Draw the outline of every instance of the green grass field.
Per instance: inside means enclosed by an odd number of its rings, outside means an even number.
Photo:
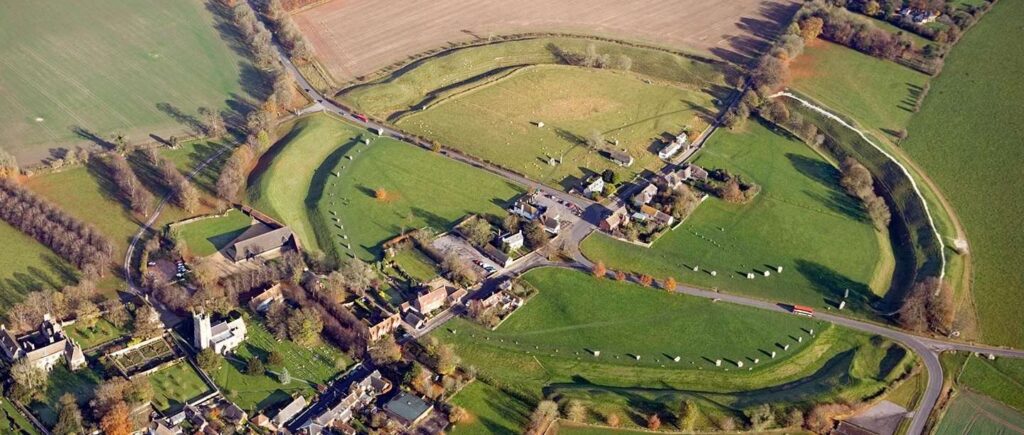
[[[248,334],[245,341],[219,370],[210,375],[230,400],[246,410],[256,412],[282,405],[288,401],[292,393],[300,393],[309,396],[315,393],[315,384],[325,384],[350,365],[351,361],[336,348],[328,344],[322,344],[310,349],[299,346],[290,341],[278,341],[264,328],[263,324],[248,316],[246,322]],[[257,355],[266,363],[268,355],[273,351],[281,353],[292,380],[288,385],[282,385],[275,374],[271,373],[261,376],[251,376],[244,373],[246,365],[242,362]],[[277,367],[267,367],[276,373],[281,370]]]
[[[13,435],[35,435],[39,433],[35,428],[15,407],[6,397],[0,400],[0,432]]]
[[[193,255],[200,256],[210,255],[222,249],[243,232],[252,225],[252,218],[241,211],[236,209],[231,209],[223,216],[204,219],[176,227],[179,237],[184,240],[190,251]]]
[[[294,229],[308,250],[328,250],[335,253],[349,252],[342,243],[351,243],[354,254],[364,259],[378,258],[381,242],[405,230],[427,226],[443,231],[467,213],[502,213],[504,205],[523,190],[496,176],[410,145],[383,138],[376,138],[368,145],[356,142],[359,137],[368,133],[356,127],[324,115],[316,115],[299,120],[271,152],[272,158],[262,171],[250,179],[249,196],[255,207],[280,218]],[[375,199],[376,189],[384,189],[390,194],[387,201]],[[340,173],[340,177],[333,177],[332,172]]]
[[[849,48],[821,40],[816,40],[807,45],[803,53],[791,65],[791,87],[813,98],[831,109],[852,117],[877,135],[892,140],[894,133],[906,127],[913,114],[914,102],[930,78],[926,75],[892,62],[876,58]]]
[[[645,83],[642,77],[629,72],[590,69],[566,66],[543,65],[522,68],[488,84],[459,94],[399,120],[396,124],[409,132],[433,139],[475,156],[551,184],[562,184],[564,188],[577,187],[578,181],[590,173],[619,167],[597,151],[602,148],[626,149],[637,162],[629,169],[619,169],[625,179],[645,168],[661,167],[656,139],[664,132],[676,134],[685,128],[703,130],[706,119],[715,113],[714,96],[704,92],[660,83]],[[597,131],[606,141],[595,150],[581,143]],[[547,161],[550,157],[563,157],[563,163],[551,167]],[[536,127],[535,122],[544,122],[544,128]]]
[[[169,159],[175,163],[180,172],[187,175],[195,170],[200,164],[224,150],[228,145],[221,142],[205,140],[196,140],[181,144],[175,149],[164,148],[160,149],[160,155]],[[216,183],[223,165],[230,156],[231,152],[224,152],[214,159],[199,172],[193,182],[198,188],[214,196]]]
[[[397,112],[412,109],[430,101],[479,84],[521,66],[561,63],[550,47],[576,53],[584,53],[589,45],[593,45],[599,54],[607,54],[614,59],[624,55],[632,60],[632,71],[656,80],[698,87],[724,86],[728,82],[727,75],[734,73],[728,66],[714,64],[664,51],[639,47],[632,47],[616,43],[568,37],[555,37],[511,41],[464,48],[416,62],[412,68],[404,69],[373,82],[344,90],[339,96],[347,102],[373,116],[386,118]]]
[[[1024,277],[1019,272],[1024,266],[1024,255],[1018,247],[1024,242],[1024,233],[1015,226],[1024,200],[1024,186],[1017,177],[1004,178],[1002,174],[1016,174],[1024,157],[1024,149],[1019,146],[1024,139],[1024,125],[1018,121],[1018,103],[1024,96],[1024,87],[1004,85],[1018,82],[1019,75],[1024,68],[1024,46],[1016,43],[1024,33],[1019,27],[1019,19],[1024,13],[1024,4],[1017,2],[1001,2],[959,42],[948,57],[942,73],[934,82],[921,110],[908,127],[910,135],[903,147],[940,187],[953,204],[966,229],[973,262],[973,292],[979,316],[982,339],[987,342],[1018,347],[1024,346],[1024,329],[1020,328],[1018,306],[1024,300],[1019,289],[1024,288]]]
[[[417,249],[409,248],[401,251],[394,257],[394,261],[407,273],[414,279],[421,282],[426,282],[438,275],[438,265],[428,257]]]
[[[617,411],[631,427],[638,425],[645,412],[673,412],[682,398],[695,398],[705,413],[734,415],[739,410],[762,403],[786,403],[839,398],[856,399],[875,393],[905,370],[913,357],[894,344],[821,324],[813,320],[730,305],[607,280],[598,280],[579,272],[557,269],[540,269],[527,273],[524,279],[541,291],[494,332],[458,318],[432,334],[441,341],[453,343],[464,362],[480,369],[480,381],[503,393],[472,392],[460,403],[481,420],[491,420],[497,428],[523,423],[516,415],[505,415],[503,420],[494,421],[494,409],[511,400],[534,402],[542,397],[579,398],[597,415]],[[810,339],[804,328],[815,328],[815,337]],[[789,351],[783,351],[776,343],[790,343]],[[777,351],[775,361],[763,352]],[[722,367],[716,367],[713,360],[723,358]],[[599,358],[592,355],[591,350],[601,350]],[[745,368],[737,368],[736,361],[744,362]],[[795,337],[806,337],[800,344]],[[680,363],[671,359],[680,355]]]
[[[776,133],[753,120],[744,131],[719,131],[697,158],[695,163],[706,168],[725,168],[761,185],[763,191],[749,204],[735,205],[709,197],[681,226],[661,237],[650,249],[617,241],[601,234],[592,235],[582,243],[583,252],[592,260],[603,260],[610,269],[646,273],[660,279],[670,276],[693,285],[740,293],[764,299],[804,304],[824,309],[826,300],[836,301],[848,287],[851,294],[847,305],[861,314],[887,290],[892,264],[887,239],[875,231],[860,204],[838,187],[839,172],[804,144]],[[753,270],[758,276],[751,281],[744,275]],[[765,269],[773,272],[768,279],[759,275]],[[772,270],[776,265],[785,268],[781,275]],[[711,270],[718,272],[716,278],[709,275]],[[701,271],[693,272],[693,266],[699,266]]]
[[[225,24],[210,11],[206,2],[195,0],[168,2],[156,0],[138,0],[128,5],[115,0],[105,0],[86,3],[65,0],[52,2],[23,2],[7,4],[0,15],[0,40],[8,41],[0,49],[0,64],[5,72],[0,81],[0,137],[0,141],[25,164],[49,157],[49,148],[86,143],[75,128],[108,140],[113,132],[125,132],[134,141],[148,140],[150,132],[162,135],[182,133],[188,122],[179,118],[193,117],[200,105],[222,110],[228,108],[228,102],[247,102],[253,99],[247,91],[258,76],[254,68],[237,50],[232,36],[225,41],[217,29]]]
[[[521,429],[528,423],[532,408],[530,404],[482,381],[477,381],[467,386],[457,393],[451,400],[454,405],[462,407],[470,413],[470,420],[456,425],[449,431],[454,435],[477,435],[494,434],[515,435],[521,433]]]
[[[6,308],[22,300],[28,293],[45,289],[58,289],[77,280],[77,270],[44,246],[5,222],[0,220],[0,240],[5,248],[0,251],[0,317],[4,314]]]
[[[966,360],[957,380],[959,384],[977,392],[985,394],[1015,409],[1019,412],[1024,413],[1024,360],[1002,358],[992,361],[980,358],[969,357]]]
[[[127,328],[119,328],[105,319],[98,319],[94,328],[90,329],[78,324],[68,326],[65,330],[70,337],[80,346],[85,350],[103,344],[120,337],[129,332]]]
[[[961,392],[953,400],[935,431],[935,435],[998,434],[1018,434],[1024,432],[1024,414],[1006,406],[985,396],[968,392]]]
[[[179,409],[190,400],[195,399],[209,392],[210,388],[191,365],[184,361],[174,364],[149,375],[149,379],[153,386],[155,391],[153,403],[154,407],[165,412]]]

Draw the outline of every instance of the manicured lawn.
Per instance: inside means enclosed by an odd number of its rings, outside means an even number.
[[[399,127],[550,184],[562,184],[566,191],[591,172],[617,169],[625,179],[642,169],[661,167],[656,140],[664,132],[675,134],[687,127],[699,131],[716,111],[712,94],[659,82],[647,83],[639,76],[626,72],[551,65],[542,65],[522,68],[490,83],[451,97],[424,110],[409,115],[396,122]],[[598,153],[600,149],[625,149],[637,160],[631,168],[621,169],[612,161]],[[604,141],[596,150],[581,143],[596,132],[603,135]],[[564,159],[560,165],[552,166],[547,163],[551,157]],[[544,128],[536,127],[535,122],[544,122]]]
[[[467,386],[452,398],[452,403],[465,409],[470,415],[469,421],[458,424],[449,432],[455,435],[498,434],[512,435],[522,433],[521,428],[527,424],[532,410],[532,406],[499,389],[479,380]]]
[[[34,435],[39,433],[34,426],[24,417],[6,397],[0,399],[0,432],[15,435]]]
[[[1018,308],[1024,298],[1019,290],[1024,287],[1024,253],[1019,248],[1024,242],[1024,233],[1016,226],[1024,201],[1024,184],[1019,177],[1002,174],[1018,174],[1020,162],[1024,161],[1024,125],[1019,118],[1019,103],[1024,97],[1024,87],[1019,86],[1019,78],[1024,69],[1024,46],[1018,43],[1024,34],[1019,25],[1024,9],[1022,2],[1000,2],[957,44],[948,57],[942,73],[934,82],[921,110],[908,127],[909,139],[903,146],[948,197],[965,226],[973,262],[973,292],[979,316],[982,339],[987,342],[1018,347],[1024,346],[1024,328],[1020,327]]]
[[[61,362],[54,366],[48,377],[48,385],[42,401],[34,401],[28,406],[32,413],[45,425],[51,427],[56,423],[59,398],[66,393],[74,394],[81,409],[86,409],[87,404],[94,396],[96,388],[104,379],[96,367],[85,367],[73,372],[69,370],[65,364]]]
[[[224,40],[219,29],[228,25],[211,13],[206,2],[195,0],[168,2],[157,0],[140,0],[127,4],[114,0],[82,2],[64,0],[49,2],[22,2],[6,4],[0,18],[0,40],[7,41],[0,49],[4,73],[0,80],[0,129],[0,142],[26,164],[48,156],[51,148],[88,143],[73,130],[79,128],[107,140],[116,132],[125,132],[135,141],[149,140],[149,133],[161,135],[180,134],[187,128],[185,118],[194,116],[201,105],[220,110],[250,101],[255,84],[253,68],[234,47],[238,42]]]
[[[87,328],[76,323],[64,329],[74,341],[85,350],[116,339],[129,332],[126,328],[119,328],[106,320],[100,318],[92,329]]]
[[[760,403],[780,404],[839,398],[854,400],[873,394],[905,370],[913,357],[901,348],[889,342],[821,324],[813,320],[725,304],[607,280],[598,280],[579,272],[556,269],[540,269],[527,273],[524,278],[540,292],[494,332],[458,318],[432,334],[443,342],[452,343],[465,363],[476,366],[488,386],[534,403],[542,397],[578,398],[598,414],[617,411],[628,427],[642,424],[637,417],[654,410],[674,412],[682,398],[695,398],[705,412],[729,414]],[[488,419],[493,406],[470,394],[464,402],[471,412]],[[522,424],[515,416],[507,416],[496,425]],[[779,353],[774,360],[762,351]],[[776,343],[791,344],[785,352]],[[716,367],[713,360],[722,358],[722,367]],[[812,339],[804,329],[816,329]],[[746,367],[738,369],[735,361],[743,361]],[[599,357],[592,356],[592,350],[602,351]],[[805,336],[799,344],[794,337]]]
[[[350,252],[364,259],[378,258],[380,243],[405,230],[427,226],[443,231],[467,213],[503,213],[503,206],[520,193],[522,189],[488,173],[406,144],[383,138],[376,138],[368,145],[356,142],[357,138],[368,133],[348,124],[321,114],[299,120],[288,134],[272,149],[273,159],[249,187],[250,200],[258,209],[276,215],[294,229],[308,250],[328,250],[340,256]],[[387,200],[376,199],[375,192],[378,188],[388,191]],[[333,177],[332,172],[340,173],[340,177]],[[352,244],[351,252],[344,244]]]
[[[6,308],[22,300],[28,293],[45,289],[60,289],[65,285],[73,283],[76,279],[78,271],[43,245],[3,221],[0,221],[0,244],[5,247],[0,252],[0,317],[4,314]]]
[[[404,70],[366,85],[353,87],[343,92],[341,97],[361,110],[380,118],[385,118],[396,112],[413,108],[428,100],[430,96],[444,96],[456,91],[480,84],[512,68],[525,65],[559,64],[559,60],[551,48],[556,47],[566,51],[583,54],[591,44],[599,53],[607,54],[614,59],[624,55],[632,60],[631,71],[658,80],[693,86],[725,85],[728,67],[709,63],[663,51],[622,45],[617,43],[576,38],[557,37],[512,41],[465,48],[447,54],[426,59],[409,70]]]
[[[185,360],[149,375],[149,380],[153,384],[155,392],[153,404],[157,409],[165,411],[173,411],[178,409],[190,400],[197,398],[210,391],[209,387],[205,384],[199,374]]]
[[[239,210],[231,208],[225,216],[204,219],[176,227],[178,234],[185,242],[192,254],[198,256],[205,256],[210,255],[222,249],[244,231],[252,225],[252,218]]]
[[[836,301],[843,296],[844,289],[851,289],[847,307],[863,315],[869,314],[868,305],[877,301],[887,289],[891,265],[888,240],[874,229],[860,204],[838,186],[839,172],[804,144],[775,133],[752,120],[743,132],[718,131],[697,158],[696,163],[704,168],[725,168],[761,185],[762,192],[748,204],[736,205],[709,198],[681,225],[658,240],[651,249],[619,242],[601,234],[592,235],[582,243],[583,252],[592,260],[603,260],[609,269],[647,273],[659,279],[671,276],[679,281],[702,287],[740,293],[764,299],[803,304],[824,310],[827,301]],[[756,272],[753,281],[746,278],[746,272]],[[760,276],[764,270],[771,270],[771,277]],[[773,269],[778,266],[784,267],[781,275]]]
[[[956,396],[946,412],[935,431],[935,435],[998,434],[1024,432],[1024,414],[1006,406],[985,396],[968,392],[962,392]]]
[[[414,279],[421,282],[426,282],[438,275],[437,264],[424,254],[417,249],[409,248],[401,251],[394,257],[394,261],[407,273]]]
[[[311,349],[301,347],[290,341],[277,341],[261,323],[247,316],[246,322],[248,334],[245,342],[237,348],[234,355],[216,372],[210,374],[226,396],[245,410],[252,411],[262,411],[282,405],[288,401],[294,392],[309,396],[315,393],[315,384],[325,384],[350,365],[351,361],[336,348],[325,343]],[[266,364],[268,355],[273,351],[281,353],[292,380],[288,385],[281,384],[276,374],[281,371],[281,367],[268,367],[273,373],[261,376],[252,376],[245,374],[245,361],[254,356],[259,356]]]
[[[892,62],[876,58],[842,46],[818,39],[807,45],[803,54],[794,61],[791,67],[791,87],[811,97],[818,102],[853,119],[879,136],[892,140],[894,133],[906,127],[913,114],[914,100],[928,81],[928,76]]]

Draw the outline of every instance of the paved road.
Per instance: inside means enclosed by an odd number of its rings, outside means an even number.
[[[1005,357],[1024,358],[1024,350],[1005,349],[948,341],[920,336],[879,324],[857,320],[826,313],[819,313],[814,316],[824,321],[852,329],[886,337],[903,344],[917,354],[923,360],[928,376],[928,384],[907,433],[915,435],[922,433],[941,392],[943,376],[938,357],[939,352],[950,350],[989,353]],[[530,187],[572,203],[587,211],[581,225],[572,227],[557,244],[564,244],[576,261],[568,267],[587,269],[593,264],[579,250],[579,243],[594,230],[595,217],[599,218],[600,207],[595,207],[596,203],[549,187],[511,172],[458,153],[444,152],[447,157],[478,167],[525,186]],[[282,64],[311,99],[325,110],[370,129],[381,129],[383,134],[421,147],[427,147],[411,139],[404,133],[378,123],[361,121],[351,111],[326,98],[314,89],[294,66],[279,46],[278,48]],[[789,313],[788,309],[781,304],[737,295],[716,292],[680,285],[675,290],[684,294],[778,312]],[[508,271],[505,275],[522,273],[536,267],[552,265],[545,260],[526,261]],[[702,146],[705,140],[713,134],[721,124],[721,115],[706,132],[695,142]],[[429,330],[438,327],[453,315],[449,314],[445,319],[430,323]],[[485,295],[484,286],[472,296]],[[734,104],[739,99],[735,97],[727,106]]]

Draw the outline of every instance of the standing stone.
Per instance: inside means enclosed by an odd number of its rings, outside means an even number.
[[[789,344],[785,344],[783,347],[784,352],[785,351],[788,351],[790,345]]]
[[[802,336],[798,336],[797,339],[798,343],[801,342],[802,342]]]
[[[599,357],[601,353],[599,350],[594,350],[593,353],[594,357]]]
[[[746,274],[746,278],[749,279],[754,279],[755,277],[754,273],[750,272],[749,272]]]
[[[809,334],[812,335],[814,334],[814,330],[813,328],[809,330]]]
[[[844,299],[848,298],[849,296],[849,289],[847,288],[845,289],[844,290]]]
[[[995,355],[990,353],[987,357],[990,360],[995,360],[996,358],[996,356]]]
[[[711,271],[710,274],[712,276],[717,276],[717,272],[715,271]]]
[[[737,361],[737,363],[736,363],[738,368],[742,368],[744,366],[743,361]]]
[[[716,367],[720,367],[722,362],[721,359],[717,359],[715,362]]]
[[[675,356],[673,360],[678,363],[679,361],[680,363],[681,358],[680,356]]]
[[[765,270],[763,273],[764,278],[765,277],[769,277],[771,273],[769,270]]]
[[[699,266],[694,266],[692,269],[693,272],[698,272],[699,270]]]
[[[640,357],[642,356],[638,355],[633,356],[636,358],[634,359],[638,361],[642,358]]]
[[[781,266],[777,266],[776,268],[776,272],[780,274],[783,272],[783,267]]]
[[[846,305],[846,301],[844,300],[845,301],[841,301],[838,307],[839,310],[843,310],[844,309]]]
[[[755,358],[754,360],[754,364],[758,364],[759,362],[759,358]]]
[[[776,353],[777,352],[773,351],[771,353],[771,357],[773,360],[776,356]]]

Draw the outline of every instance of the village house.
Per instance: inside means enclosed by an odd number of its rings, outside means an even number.
[[[648,205],[640,206],[639,212],[634,214],[634,216],[639,218],[639,220],[646,221],[650,220],[660,225],[672,225],[675,221],[674,217]]]
[[[654,199],[657,194],[658,190],[657,186],[651,183],[649,183],[635,195],[630,199],[634,206],[639,207],[650,203]]]
[[[279,428],[283,427],[300,413],[308,404],[305,398],[301,395],[296,395],[288,404],[276,413],[274,417],[270,419],[270,423],[274,426],[273,429]]]
[[[659,151],[659,157],[662,159],[669,159],[682,149],[688,145],[688,139],[685,133],[675,136],[673,141],[669,143]]]
[[[65,333],[60,322],[55,320],[47,312],[37,331],[20,337],[16,337],[6,329],[6,325],[0,325],[0,350],[6,360],[12,363],[24,359],[34,366],[44,371],[50,371],[57,363],[63,359],[70,370],[74,371],[84,366],[86,362],[82,349],[69,337]]]
[[[442,277],[437,277],[423,285],[423,292],[410,302],[403,303],[400,307],[402,312],[406,314],[413,310],[421,316],[425,316],[443,307],[450,299],[449,295],[456,294],[461,288],[457,286],[450,281]]]
[[[551,235],[556,236],[560,233],[561,229],[561,224],[560,215],[556,212],[550,211],[545,213],[541,217],[541,222],[545,231]]]
[[[624,205],[619,205],[618,207],[612,210],[610,215],[601,220],[599,224],[599,228],[604,231],[610,233],[615,231],[621,226],[629,223],[629,213],[627,209]]]
[[[602,194],[604,189],[605,183],[602,177],[598,175],[592,175],[587,181],[583,191],[583,196],[593,199]]]
[[[608,150],[607,153],[610,159],[617,164],[623,167],[627,167],[631,166],[634,162],[633,158],[628,152],[616,150]]]
[[[533,204],[533,195],[525,195],[516,201],[515,201],[509,211],[513,214],[518,216],[528,221],[532,221],[538,217],[544,212],[543,208]]]
[[[682,168],[682,173],[684,180],[691,180],[707,181],[709,176],[708,172],[704,169],[692,163],[688,163]]]
[[[281,283],[277,283],[251,298],[247,305],[251,311],[258,313],[266,313],[274,303],[282,303],[284,299],[282,292],[282,287]]]
[[[315,435],[322,433],[328,428],[338,428],[348,423],[359,410],[373,402],[376,397],[387,392],[391,389],[391,383],[382,377],[379,370],[375,370],[365,377],[349,385],[347,394],[340,402],[309,421],[299,428],[300,432]]]
[[[380,339],[396,330],[401,323],[401,319],[398,313],[382,313],[387,315],[376,318],[365,318],[361,319],[367,326],[368,334],[367,338],[371,341],[375,341]]]
[[[237,428],[243,424],[248,418],[248,414],[237,405],[233,403],[228,403],[222,407],[220,417],[221,420],[228,423]]]
[[[909,18],[913,23],[921,25],[930,23],[936,21],[941,14],[939,11],[934,11],[905,7],[898,13],[903,17]]]
[[[487,244],[482,249],[482,253],[501,267],[507,267],[511,265],[513,261],[513,259],[507,252],[502,250],[491,244]]]
[[[384,405],[384,410],[399,423],[406,428],[414,426],[423,420],[430,412],[432,407],[419,397],[408,392],[403,392]]]
[[[211,325],[210,315],[200,312],[193,313],[194,344],[198,349],[203,350],[212,347],[215,353],[223,355],[232,351],[245,340],[247,329],[244,320],[240,315],[230,321],[221,321],[215,324]]]
[[[509,252],[517,250],[524,246],[524,236],[521,230],[516,233],[501,237],[502,248],[505,252]]]

